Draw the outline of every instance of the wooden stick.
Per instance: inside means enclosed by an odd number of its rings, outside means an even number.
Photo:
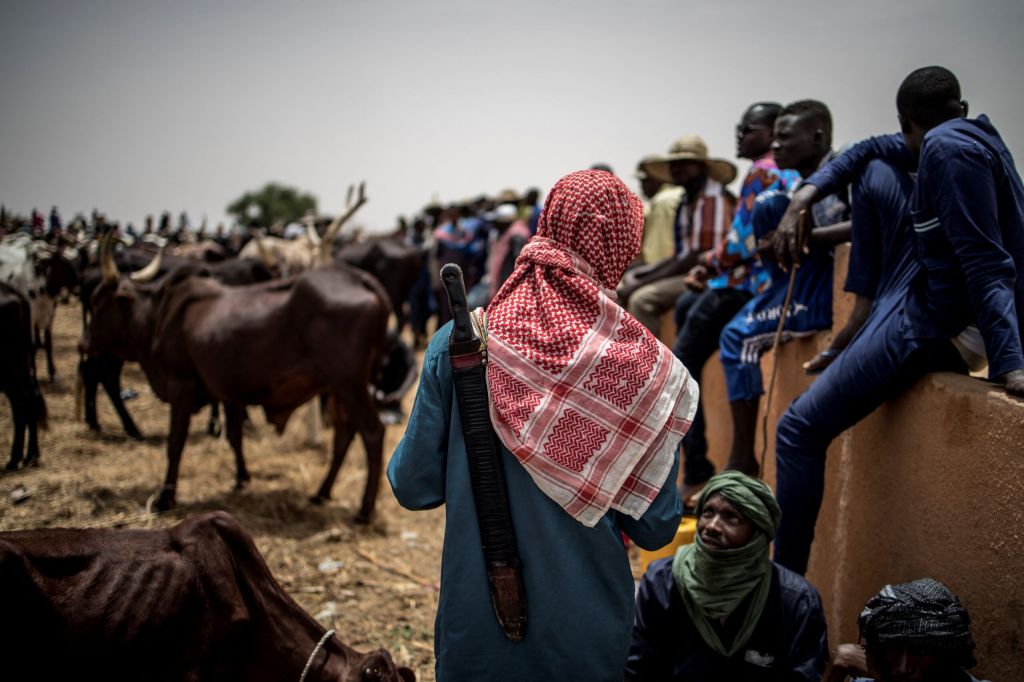
[[[382,562],[370,553],[357,547],[355,551],[357,555],[383,570],[407,579],[425,588],[430,589],[435,591],[439,591],[439,585],[425,580],[413,574],[406,569],[391,566]]]
[[[764,474],[764,463],[766,459],[768,450],[768,421],[779,365],[779,347],[792,298],[798,266],[795,262],[791,268],[787,290],[772,346],[773,360],[768,390],[766,394],[764,413],[762,417],[762,448],[761,457],[758,463],[758,475],[761,479]],[[805,209],[800,212],[797,244],[802,246],[806,231],[806,225],[807,213]]]

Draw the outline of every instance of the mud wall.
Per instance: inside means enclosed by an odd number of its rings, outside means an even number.
[[[832,645],[857,639],[856,619],[865,601],[885,584],[929,576],[943,582],[959,595],[971,613],[979,663],[974,676],[994,680],[1019,679],[1024,664],[1024,404],[978,378],[943,373],[926,376],[901,397],[886,404],[834,441],[828,453],[825,495],[807,576],[823,595]],[[785,345],[780,351],[776,393],[769,408],[769,448],[764,467],[766,480],[774,486],[774,424],[790,402],[813,381],[800,366],[828,344],[830,332],[823,333]],[[716,356],[707,364],[700,382],[707,416],[710,458],[720,470],[726,461],[732,434],[722,372]],[[842,292],[849,246],[837,248],[834,314],[838,326],[842,326],[852,305],[852,297]],[[773,359],[769,352],[762,361],[766,387]],[[666,326],[662,338],[669,339],[673,331]]]

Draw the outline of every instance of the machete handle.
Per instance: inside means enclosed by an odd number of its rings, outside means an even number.
[[[453,263],[447,263],[442,267],[440,275],[446,291],[453,320],[453,330],[451,336],[450,343],[462,343],[471,341],[476,338],[469,314],[466,291],[462,272],[460,267]]]

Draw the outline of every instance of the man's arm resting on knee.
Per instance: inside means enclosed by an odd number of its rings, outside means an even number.
[[[681,258],[675,256],[663,259],[655,263],[635,268],[626,273],[618,290],[620,296],[626,299],[641,286],[666,278],[687,273],[699,261],[697,252],[690,251]]]
[[[914,170],[916,164],[900,133],[869,138],[856,144],[835,158],[808,178],[793,195],[790,203],[779,224],[774,240],[774,245],[779,263],[786,269],[799,261],[803,250],[797,240],[800,212],[808,209],[818,199],[834,192],[853,181],[872,159],[882,159],[901,169]]]

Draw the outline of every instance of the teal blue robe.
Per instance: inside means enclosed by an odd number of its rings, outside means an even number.
[[[675,484],[679,461],[674,464],[658,496],[639,521],[611,510],[591,529],[576,521],[538,488],[524,468],[505,447],[501,447],[512,516],[522,562],[528,605],[528,621],[523,642],[508,641],[496,620],[491,603],[469,478],[466,451],[453,386],[447,344],[451,323],[435,334],[427,350],[415,403],[406,432],[388,464],[388,478],[399,503],[415,511],[446,504],[446,526],[442,562],[440,601],[435,623],[436,674],[439,681],[507,680],[622,681],[634,619],[634,582],[621,534],[625,533],[640,547],[653,549],[666,545],[674,536],[683,510]]]

